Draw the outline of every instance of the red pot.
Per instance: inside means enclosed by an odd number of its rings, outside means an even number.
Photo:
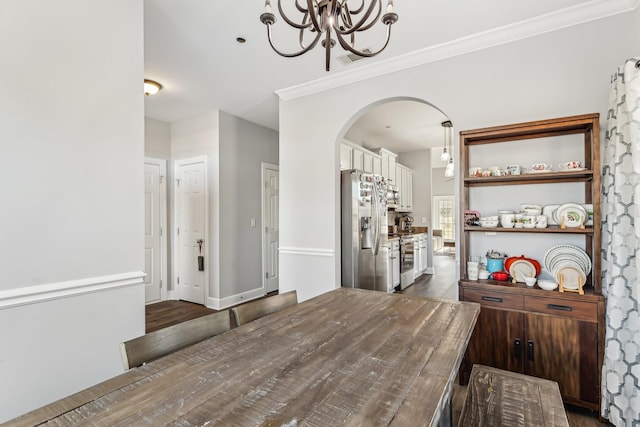
[[[509,274],[509,273],[502,271],[497,271],[490,274],[492,275],[493,280],[504,281],[505,281],[510,277]]]

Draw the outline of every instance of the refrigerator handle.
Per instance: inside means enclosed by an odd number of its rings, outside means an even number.
[[[380,237],[380,208],[379,191],[378,184],[374,178],[373,185],[373,192],[372,196],[375,201],[374,206],[375,213],[374,214],[374,240],[373,255],[378,256]]]

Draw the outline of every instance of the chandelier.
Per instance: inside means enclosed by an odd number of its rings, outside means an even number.
[[[265,11],[260,17],[261,22],[267,26],[268,41],[275,52],[284,57],[297,57],[313,49],[320,40],[325,50],[326,71],[330,71],[330,58],[331,50],[336,44],[335,37],[342,48],[354,54],[364,57],[372,57],[384,50],[389,42],[391,27],[398,19],[398,15],[393,12],[393,0],[387,0],[386,13],[382,14],[382,0],[360,0],[359,4],[353,8],[353,0],[306,0],[306,6],[303,0],[295,0],[295,8],[300,19],[296,22],[284,13],[280,0],[277,0],[277,9],[283,20],[290,26],[299,31],[299,40],[300,50],[292,53],[286,53],[279,50],[275,47],[272,40],[271,27],[276,21],[276,17],[271,8],[271,0],[265,0]],[[367,49],[359,49],[355,47],[355,33],[371,29],[382,15],[380,22],[387,26],[386,39],[383,45],[379,50],[372,52]]]

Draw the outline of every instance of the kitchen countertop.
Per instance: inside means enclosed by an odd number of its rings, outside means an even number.
[[[408,236],[415,235],[424,234],[428,232],[428,227],[413,227],[411,231],[406,231],[390,232],[388,233],[388,237],[389,239],[402,237],[403,236]]]

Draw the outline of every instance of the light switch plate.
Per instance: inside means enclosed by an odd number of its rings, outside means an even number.
[[[250,221],[250,225],[253,229],[256,225],[256,221],[255,218],[251,218]]]

